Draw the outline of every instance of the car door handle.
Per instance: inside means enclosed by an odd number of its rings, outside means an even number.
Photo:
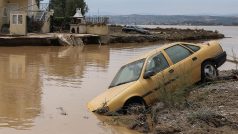
[[[195,61],[197,60],[197,57],[193,57],[192,60]]]
[[[172,69],[168,71],[170,72],[168,73],[173,73],[175,71]]]

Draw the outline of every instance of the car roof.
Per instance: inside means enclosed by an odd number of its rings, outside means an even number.
[[[178,44],[189,44],[197,46],[201,46],[200,45],[192,43],[184,42],[173,42],[175,43],[165,44],[163,45],[158,48],[157,48],[146,53],[142,55],[138,56],[138,57],[128,61],[127,64],[131,63],[135,61],[147,58],[151,56],[160,51],[175,45]]]

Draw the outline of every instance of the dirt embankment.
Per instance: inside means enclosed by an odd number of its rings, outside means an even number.
[[[169,134],[180,133],[192,134],[209,133],[213,133],[238,134],[238,71],[222,71],[219,78],[213,82],[202,84],[196,85],[195,87],[184,90],[181,90],[176,93],[171,94],[161,100],[161,102],[156,104],[152,107],[146,110],[144,107],[136,107],[131,111],[132,115],[115,117],[114,117],[106,122],[110,123],[115,124],[116,121],[118,124],[140,132],[147,133]]]
[[[166,28],[162,28],[146,29],[149,33],[150,34],[144,34],[134,31],[127,32],[123,32],[122,28],[124,28],[121,26],[110,26],[110,32],[109,42],[112,43],[132,43],[147,42],[166,41],[179,41],[196,40],[200,40],[215,39],[224,38],[225,36],[217,31],[207,31],[203,29],[186,29]]]

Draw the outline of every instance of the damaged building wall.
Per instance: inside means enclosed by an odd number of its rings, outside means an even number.
[[[95,24],[91,25],[87,25],[87,33],[89,34],[104,35],[108,35],[109,34],[109,30],[108,25],[100,24]]]
[[[0,0],[0,26],[1,32],[5,32],[10,30],[8,30],[10,23],[9,25],[10,21],[10,12],[13,11],[19,10],[23,11],[32,10],[36,10],[38,8],[36,4],[36,0]]]

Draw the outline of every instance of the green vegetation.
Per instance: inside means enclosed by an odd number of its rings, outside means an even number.
[[[70,29],[70,25],[71,19],[70,17],[53,17],[52,23],[53,25],[53,31],[60,31],[69,30]]]
[[[85,1],[83,0],[66,0],[68,1],[64,0],[51,0],[50,5],[52,10],[53,8],[55,12],[54,11],[54,16],[57,17],[70,17],[74,15],[76,10],[76,8],[80,8],[82,9],[82,13],[84,14],[88,11],[88,7]]]
[[[54,16],[52,20],[53,28],[52,30],[55,31],[61,31],[68,30],[70,25],[71,20],[72,18],[70,17],[74,16],[75,13],[77,8],[81,8],[82,12],[82,14],[84,14],[88,11],[88,7],[85,1],[83,0],[51,0],[50,3],[50,9],[53,9],[54,11]]]
[[[39,7],[40,0],[36,0],[36,3]]]

